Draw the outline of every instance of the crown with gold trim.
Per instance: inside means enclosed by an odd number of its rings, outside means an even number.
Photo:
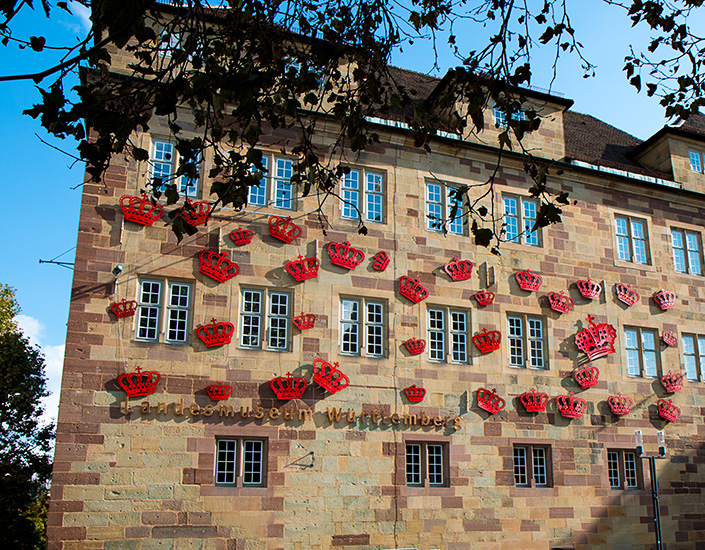
[[[634,402],[631,398],[627,396],[623,396],[621,391],[617,396],[613,395],[608,398],[608,404],[614,414],[620,416],[628,414],[631,410],[633,406]]]
[[[411,402],[419,402],[423,401],[427,391],[423,388],[417,387],[415,384],[411,386],[404,389],[404,392],[407,398]]]
[[[418,339],[414,337],[413,338],[404,342],[404,344],[408,351],[412,355],[416,355],[420,354],[425,350],[426,342],[424,339]]]
[[[478,406],[491,414],[496,414],[505,407],[506,403],[504,399],[497,395],[495,388],[491,392],[484,388],[479,388],[476,393],[477,395]]]
[[[207,201],[201,201],[191,202],[188,198],[183,209],[183,219],[193,226],[196,226],[205,223],[211,210],[211,204]]]
[[[320,357],[313,362],[313,380],[324,389],[333,394],[345,388],[349,385],[349,378],[343,372],[338,369],[339,365],[337,362],[332,365]]]
[[[664,311],[675,307],[676,301],[676,295],[674,292],[661,289],[660,291],[653,295],[653,299],[660,308]]]
[[[537,392],[536,388],[532,388],[530,392],[523,393],[519,398],[527,412],[539,412],[544,411],[549,398],[548,394],[541,392]]]
[[[219,382],[216,384],[211,385],[206,388],[206,391],[212,401],[223,401],[228,399],[231,395],[233,390],[232,386]]]
[[[326,245],[329,253],[331,263],[353,270],[364,260],[365,256],[364,252],[355,248],[350,245],[349,240],[344,243],[331,242]]]
[[[589,360],[593,360],[615,352],[614,346],[614,342],[616,338],[616,332],[613,326],[605,323],[600,323],[599,325],[595,325],[593,316],[588,315],[587,319],[590,325],[589,327],[581,330],[575,335],[575,343],[578,348],[587,354]]]
[[[303,258],[302,255],[298,255],[298,260],[289,261],[285,266],[285,268],[296,281],[301,281],[317,277],[320,261],[314,257]]]
[[[217,322],[215,318],[212,318],[211,323],[197,327],[196,332],[199,339],[208,347],[212,347],[224,345],[230,343],[234,330],[234,325],[229,322]]]
[[[454,257],[452,261],[444,265],[444,270],[453,281],[458,281],[470,279],[472,275],[472,271],[473,263],[469,260],[460,260]]]
[[[124,318],[132,316],[135,314],[138,306],[137,302],[133,300],[129,301],[123,299],[122,301],[111,304],[109,307],[113,314],[118,318]]]
[[[492,304],[495,298],[495,293],[488,290],[479,290],[474,296],[479,305],[483,305],[483,306]]]
[[[598,383],[599,379],[599,369],[594,366],[590,366],[578,370],[573,373],[574,380],[580,385],[581,388],[586,389],[594,386]]]
[[[681,373],[673,373],[670,369],[667,374],[662,375],[660,379],[665,389],[669,393],[674,393],[680,391],[683,387],[683,383],[684,375]]]
[[[564,295],[563,290],[559,293],[551,292],[548,295],[549,304],[551,309],[558,312],[563,313],[568,313],[573,309],[574,305],[574,301],[571,297]]]
[[[489,332],[486,327],[483,327],[482,332],[475,335],[472,339],[477,348],[484,354],[499,349],[501,342],[501,332],[494,330]]]
[[[229,234],[231,241],[236,245],[243,245],[251,243],[254,231],[246,229],[240,227]]]
[[[297,399],[301,398],[307,386],[307,382],[305,378],[301,377],[293,377],[289,371],[285,377],[279,377],[273,378],[270,382],[270,386],[278,399],[283,400]]]
[[[162,216],[164,211],[162,206],[156,202],[152,202],[148,194],[144,193],[141,197],[124,195],[120,199],[121,207],[124,219],[136,223],[146,226],[150,226]]]
[[[291,217],[285,218],[277,216],[270,216],[269,221],[269,232],[271,236],[286,243],[290,243],[302,234],[302,228],[291,221]]]
[[[681,414],[681,409],[672,403],[672,399],[659,399],[657,403],[658,410],[659,416],[669,421],[674,422],[680,418]]]
[[[205,249],[200,252],[199,256],[200,272],[221,283],[226,281],[236,276],[239,272],[239,266],[228,258],[228,254],[226,250],[220,253]]]
[[[575,283],[581,295],[585,298],[594,300],[599,298],[602,288],[600,284],[593,281],[589,276],[587,280],[579,280]]]
[[[631,284],[625,285],[621,282],[615,284],[615,288],[618,299],[627,305],[630,306],[634,305],[639,299],[640,297],[638,293],[632,289]]]
[[[427,289],[421,284],[419,280],[406,276],[402,276],[399,280],[400,285],[399,288],[399,292],[404,296],[414,303],[418,303],[427,298],[429,294]]]
[[[662,339],[665,344],[670,347],[673,347],[677,345],[677,338],[675,334],[671,331],[665,329],[662,333]]]
[[[573,418],[577,419],[582,417],[582,415],[586,409],[586,401],[579,397],[575,396],[572,390],[569,395],[562,395],[556,398],[556,405],[561,415],[568,418]]]
[[[292,320],[293,324],[300,330],[304,330],[309,329],[314,327],[316,318],[316,315],[312,313],[305,314],[303,311],[299,316],[293,317]]]
[[[144,371],[143,373],[138,365],[135,372],[131,373],[123,373],[118,378],[118,383],[122,389],[126,392],[129,397],[144,396],[154,394],[160,378],[160,374],[156,371]]]
[[[377,271],[385,271],[389,264],[390,260],[386,252],[384,251],[380,251],[373,256],[372,268]]]
[[[520,288],[524,290],[531,291],[537,291],[540,287],[542,283],[542,277],[539,275],[530,271],[530,268],[525,271],[520,271],[515,273],[515,278]]]

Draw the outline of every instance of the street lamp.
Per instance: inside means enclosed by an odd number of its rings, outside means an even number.
[[[663,550],[660,511],[660,507],[658,489],[657,474],[655,464],[655,459],[662,459],[666,458],[666,451],[665,436],[662,430],[657,432],[657,440],[659,455],[644,455],[643,436],[641,430],[635,430],[635,442],[637,455],[641,458],[647,458],[649,461],[649,467],[654,515],[656,542],[656,550]]]

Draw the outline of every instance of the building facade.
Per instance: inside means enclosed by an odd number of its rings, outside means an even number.
[[[437,138],[430,154],[416,148],[405,127],[376,119],[381,142],[349,159],[350,172],[339,185],[343,201],[319,203],[289,185],[293,159],[281,153],[276,139],[262,147],[269,171],[242,211],[218,209],[195,235],[178,243],[160,213],[139,199],[150,178],[174,173],[176,156],[165,124],[137,138],[152,153],[149,163],[115,158],[103,185],[84,184],[59,417],[48,532],[49,549],[283,549],[374,548],[463,549],[654,548],[655,534],[648,462],[635,450],[635,431],[641,431],[646,454],[658,454],[657,431],[665,431],[666,457],[657,461],[663,539],[668,549],[705,548],[705,515],[702,510],[704,446],[705,292],[703,265],[705,125],[699,115],[679,128],[666,128],[644,143],[592,117],[570,111],[570,101],[535,93],[543,119],[541,129],[525,139],[534,154],[552,162],[552,187],[571,194],[561,223],[532,231],[538,203],[529,196],[522,156],[504,152],[495,179],[495,193],[478,202],[503,217],[507,236],[499,257],[475,245],[462,219],[438,226],[453,208],[453,188],[481,184],[497,169],[496,137],[503,121],[489,115],[482,139]],[[189,189],[192,200],[208,199],[209,180],[205,176]],[[402,71],[403,77],[432,90],[434,80]],[[358,235],[358,210],[370,231]],[[330,224],[322,227],[318,207]]]

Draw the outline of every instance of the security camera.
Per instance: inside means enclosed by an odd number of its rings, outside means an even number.
[[[116,278],[122,273],[124,269],[122,265],[120,264],[118,264],[113,268],[112,273]]]

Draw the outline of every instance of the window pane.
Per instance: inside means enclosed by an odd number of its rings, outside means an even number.
[[[268,332],[268,349],[275,350],[288,350],[289,312],[289,294],[276,292],[271,292],[269,296],[270,301],[269,306],[269,317],[268,321],[269,325]]]
[[[698,235],[693,233],[686,233],[686,245],[688,257],[688,266],[691,274],[702,275],[700,245],[700,241]]]
[[[693,172],[700,173],[702,172],[702,168],[700,156],[698,152],[693,151],[689,151],[689,156],[691,169]]]
[[[526,447],[514,447],[514,477],[516,485],[528,485],[528,475],[527,464]]]
[[[684,366],[687,379],[693,381],[697,381],[698,379],[697,357],[695,347],[695,337],[691,335],[682,335],[681,339],[683,352]]]
[[[547,476],[546,453],[546,449],[542,447],[532,447],[533,469],[533,477],[536,486],[546,486],[548,483]]]
[[[467,363],[467,316],[465,312],[452,311],[450,312],[451,320],[451,349],[452,361],[458,363]]]
[[[244,290],[242,296],[242,303],[241,344],[243,347],[260,348],[261,344],[262,317],[263,295],[262,291]]]
[[[620,488],[621,486],[619,472],[619,462],[618,453],[609,451],[608,454],[608,475],[609,479],[610,487],[615,488]]]
[[[428,309],[429,319],[429,359],[437,361],[445,361],[445,332],[444,311],[436,309]]]
[[[508,317],[509,348],[510,366],[523,367],[525,366],[523,337],[523,320],[519,317]]]
[[[157,340],[158,338],[161,297],[161,283],[154,281],[142,281],[141,286],[139,300],[140,305],[138,313],[136,339],[141,340]]]
[[[360,205],[359,200],[360,178],[360,170],[352,170],[343,177],[342,196],[343,201],[342,206],[342,216],[346,218],[357,218],[359,214],[359,209]]]
[[[627,360],[628,374],[632,376],[640,376],[641,372],[640,363],[640,354],[638,340],[638,331],[635,329],[625,329],[625,346],[627,354]]]
[[[383,179],[382,174],[371,172],[366,172],[366,198],[367,202],[366,217],[367,221],[383,222]]]
[[[154,141],[153,146],[151,162],[151,173],[153,184],[162,189],[163,185],[167,184],[172,176],[174,163],[174,157],[173,144],[165,141]]]
[[[428,183],[426,188],[427,192],[427,198],[426,202],[427,208],[427,229],[438,231],[440,231],[442,226],[443,218],[442,186]]]
[[[264,156],[262,159],[264,169],[262,178],[260,180],[259,185],[250,187],[248,194],[248,205],[267,206],[267,186],[268,176],[267,174],[269,157]]]
[[[636,456],[634,452],[626,451],[623,453],[624,457],[625,480],[627,488],[637,488],[637,471]]]
[[[655,350],[656,349],[655,344],[656,337],[654,332],[645,330],[641,331],[644,365],[644,375],[648,377],[657,377],[657,358]]]
[[[293,161],[286,159],[277,158],[275,161],[275,181],[274,185],[275,189],[274,204],[275,208],[289,209],[293,209],[293,194],[290,180],[293,175]]]
[[[406,444],[406,473],[407,485],[421,485],[421,445],[417,444]]]
[[[462,200],[455,197],[453,188],[447,188],[447,219],[449,220],[448,229],[449,232],[455,234],[463,234],[463,209]],[[457,205],[457,208],[453,217],[453,207]]]
[[[359,301],[353,300],[341,300],[341,353],[348,354],[359,354],[359,311],[360,305]]]
[[[443,485],[443,447],[440,445],[429,445],[427,447],[428,473],[429,485]]]
[[[367,349],[366,351],[367,355],[381,357],[384,353],[383,339],[384,333],[384,304],[377,302],[367,302],[366,306],[367,312]]]
[[[504,226],[506,233],[506,240],[512,242],[518,242],[519,238],[519,223],[518,200],[512,197],[503,197],[505,220],[504,218],[505,226]]]
[[[539,236],[538,231],[532,231],[532,229],[536,220],[537,212],[537,206],[535,202],[530,200],[522,200],[522,206],[525,235],[524,239],[526,244],[533,246],[539,246]]]
[[[243,485],[262,485],[263,461],[263,442],[256,440],[245,440],[243,452]]]
[[[233,440],[218,440],[216,451],[216,484],[234,484],[236,477],[236,451],[237,441]]]

